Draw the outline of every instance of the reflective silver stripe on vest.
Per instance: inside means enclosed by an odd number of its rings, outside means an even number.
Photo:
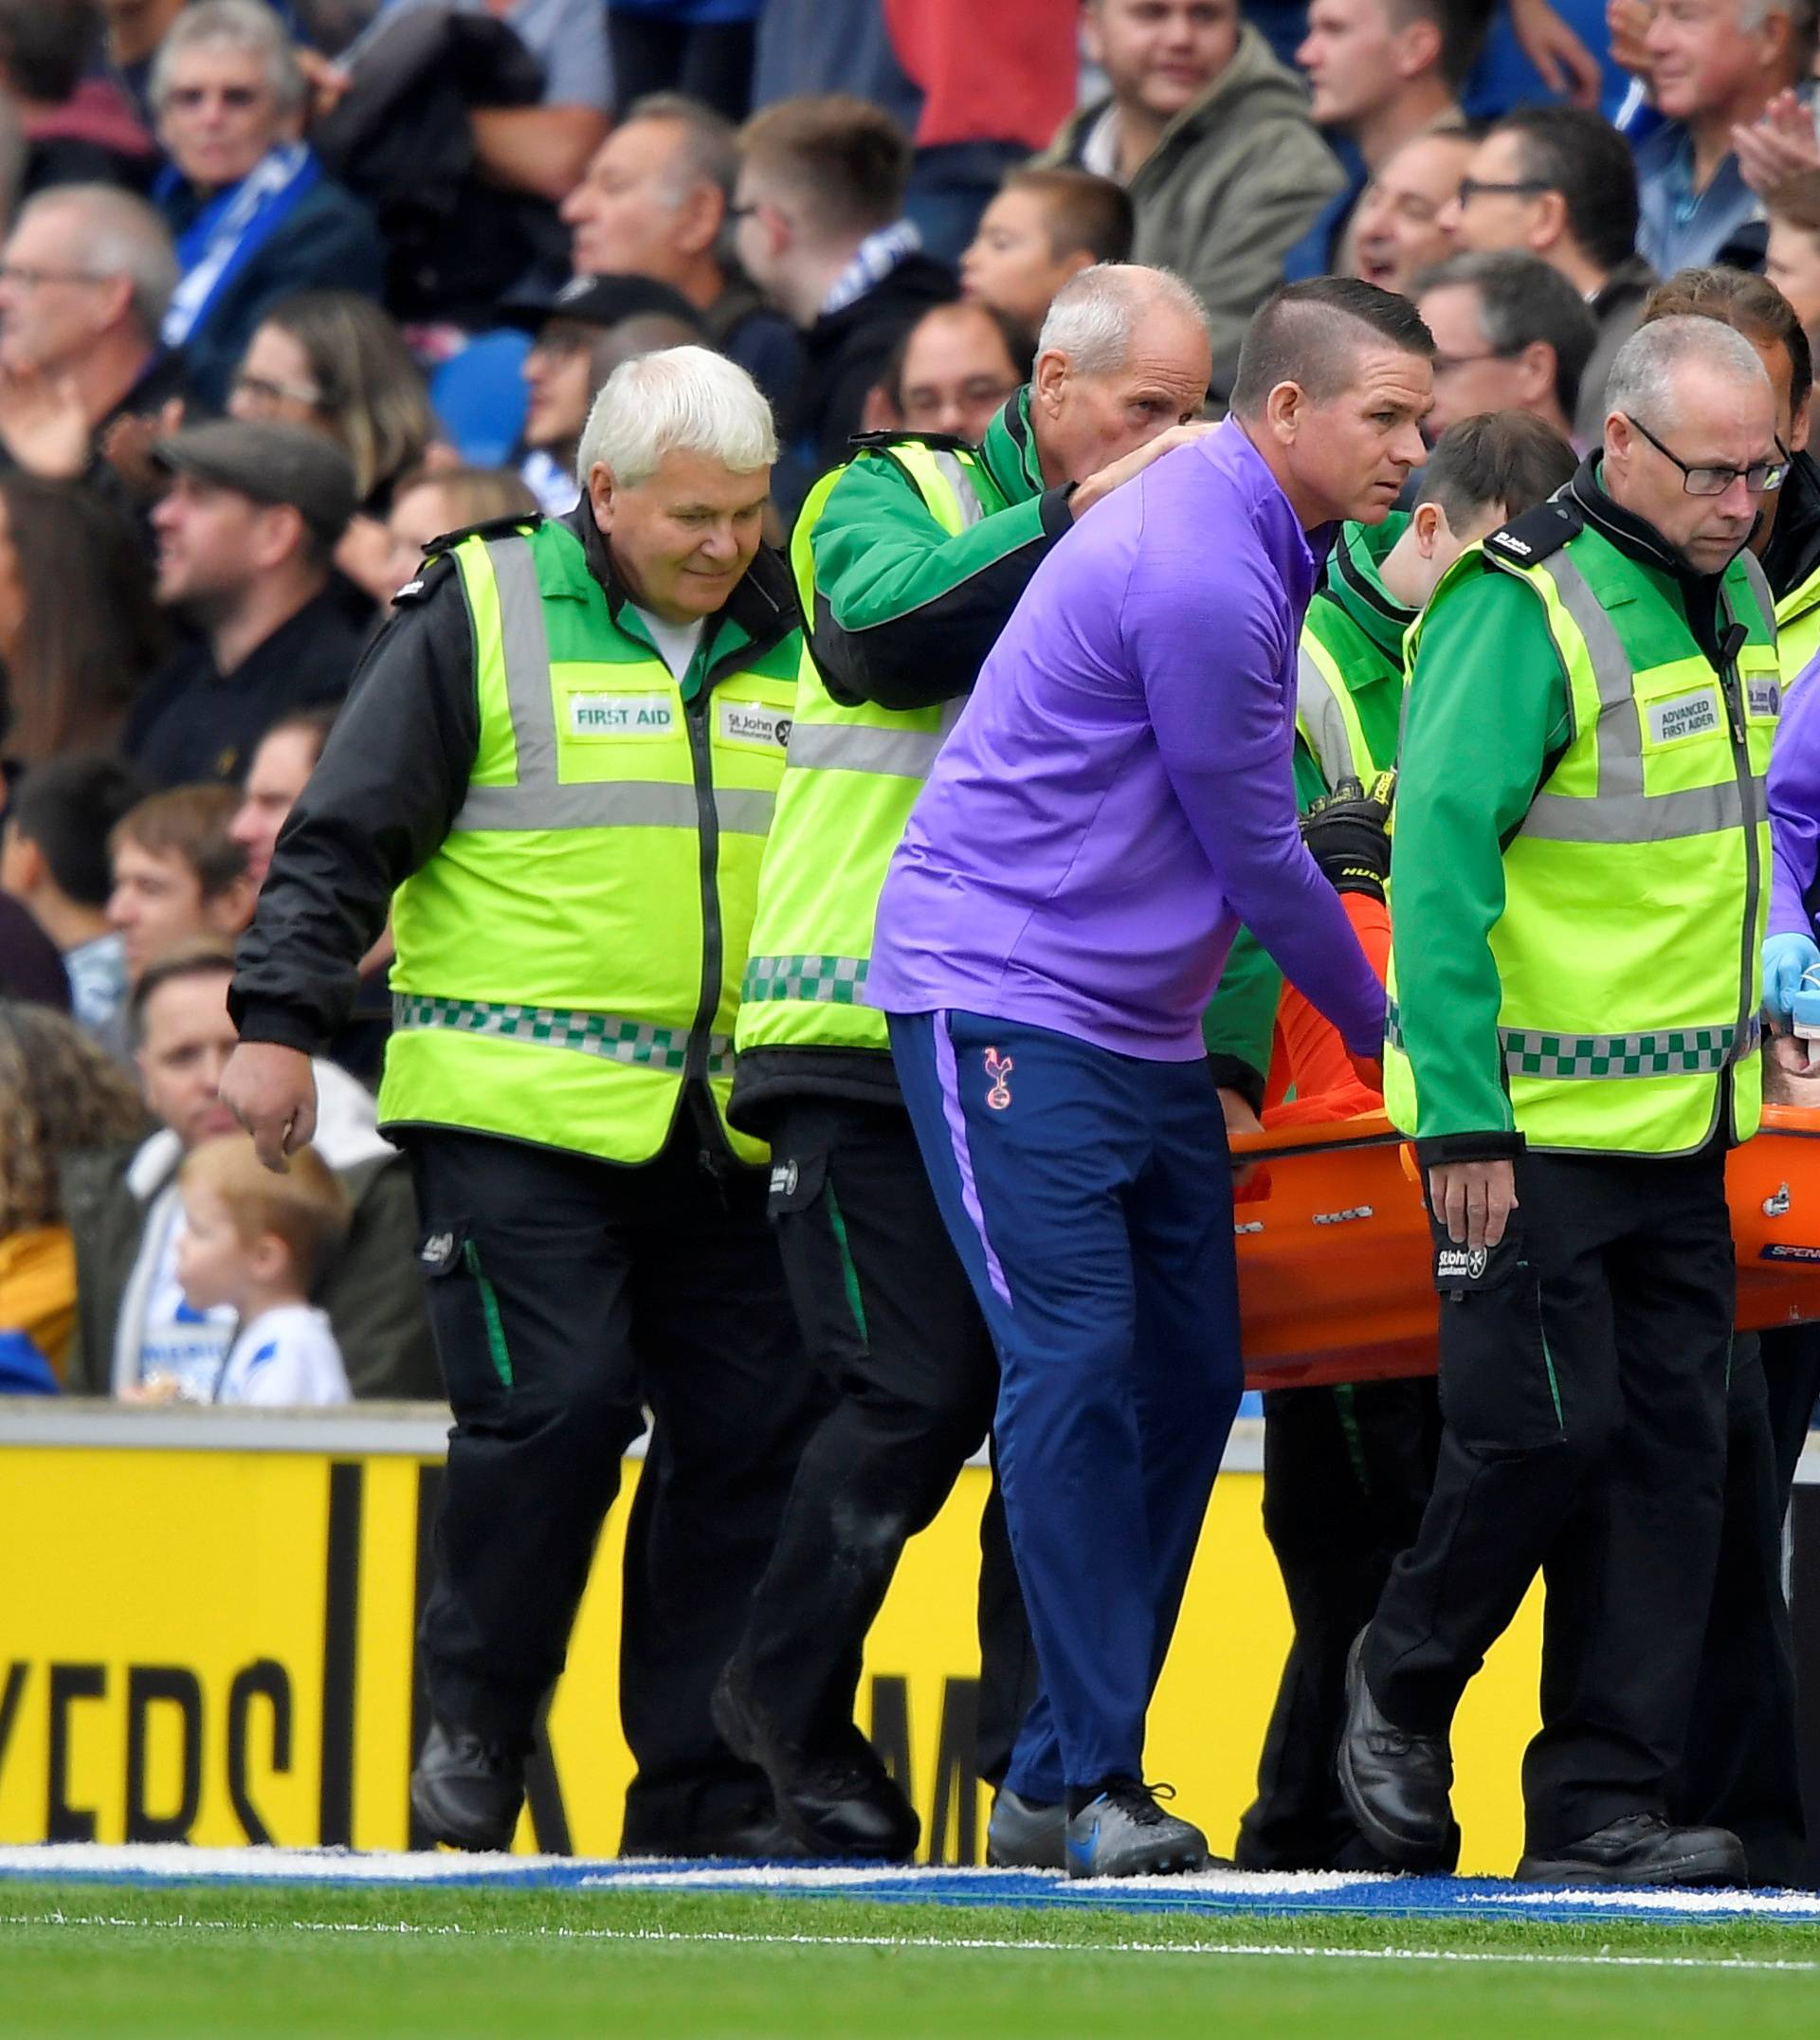
[[[955,494],[959,508],[963,531],[970,528],[982,520],[987,513],[968,469],[951,450],[929,448],[930,457]]]
[[[1651,843],[1752,826],[1764,812],[1765,781],[1754,777],[1749,813],[1737,777],[1714,786],[1651,795],[1645,793],[1641,716],[1635,705],[1632,668],[1618,634],[1579,569],[1565,554],[1555,554],[1546,561],[1562,605],[1585,640],[1601,710],[1594,735],[1598,768],[1597,795],[1582,797],[1538,792],[1518,833],[1538,840],[1606,844]]]
[[[392,994],[393,1027],[398,1030],[438,1029],[574,1051],[623,1064],[651,1067],[681,1075],[686,1066],[689,1035],[685,1029],[670,1029],[588,1011],[444,998],[410,993]],[[726,1035],[711,1034],[708,1039],[708,1075],[730,1078],[734,1067],[733,1042]]]
[[[1741,1060],[1757,1047],[1760,1027],[1755,1017],[1743,1030],[1732,1026],[1690,1028],[1628,1035],[1590,1035],[1500,1028],[1505,1069],[1511,1076],[1555,1080],[1594,1080],[1717,1073],[1728,1065]]]
[[[1324,778],[1330,788],[1337,787],[1342,778],[1356,775],[1356,765],[1353,757],[1350,734],[1328,678],[1305,648],[1298,651],[1298,711]]]
[[[507,701],[517,752],[518,780],[512,785],[470,785],[452,826],[458,830],[524,831],[632,827],[699,828],[700,814],[696,786],[632,781],[562,782],[559,777],[550,657],[543,605],[532,549],[526,537],[512,536],[485,542],[496,578]],[[712,796],[719,828],[730,834],[768,834],[776,798],[770,791],[716,788]]]
[[[701,820],[695,786],[632,781],[560,783],[533,790],[529,799],[524,786],[469,786],[456,829],[513,831],[644,827],[695,829]],[[721,831],[763,836],[769,832],[776,797],[771,791],[715,788],[712,799]]]
[[[848,771],[925,780],[937,758],[945,732],[881,728],[851,724],[792,723],[788,749],[788,765],[798,768]]]
[[[1764,624],[1774,632],[1776,626],[1776,610],[1774,598],[1758,558],[1748,550],[1739,556],[1747,582],[1756,602]]]

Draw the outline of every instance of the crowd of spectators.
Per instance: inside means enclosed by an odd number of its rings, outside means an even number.
[[[6,1380],[143,1398],[247,1393],[228,1303],[194,1308],[179,1277],[183,1157],[228,1129],[214,1089],[230,1045],[226,974],[279,834],[389,602],[444,532],[574,507],[576,448],[593,394],[619,362],[673,344],[707,343],[753,373],[780,425],[771,536],[782,540],[810,485],[863,430],[978,439],[1033,371],[1051,299],[1089,264],[1134,260],[1175,270],[1208,305],[1217,413],[1252,312],[1284,276],[1350,273],[1410,297],[1437,340],[1432,434],[1483,412],[1524,412],[1579,449],[1598,437],[1607,368],[1661,279],[1695,264],[1767,277],[1721,316],[1766,336],[1820,332],[1820,151],[1811,106],[1814,0],[1007,0],[986,12],[931,0],[0,0],[0,760],[7,798],[0,872],[0,1357]],[[324,1086],[318,1150],[348,1198],[345,1228],[318,1198],[304,1250],[355,1395],[435,1394],[404,1173],[374,1127],[371,1096],[389,1024],[383,939]],[[1806,445],[1805,380],[1783,420],[1792,451]]]

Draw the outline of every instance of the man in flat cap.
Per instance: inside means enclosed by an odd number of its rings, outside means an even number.
[[[157,599],[182,615],[196,635],[149,684],[129,720],[124,748],[150,775],[162,785],[239,778],[267,728],[295,708],[337,701],[345,694],[366,633],[344,586],[332,580],[332,553],[355,506],[355,480],[345,453],[323,434],[275,424],[222,420],[196,426],[156,443],[154,459],[173,479],[154,512]]]

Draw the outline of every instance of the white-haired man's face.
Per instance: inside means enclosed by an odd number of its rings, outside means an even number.
[[[726,604],[758,551],[770,491],[770,468],[738,473],[709,454],[674,449],[664,454],[649,478],[628,486],[619,483],[604,462],[590,470],[587,491],[595,523],[606,539],[612,564],[632,601],[668,624],[682,626],[713,615]]]
[[[87,354],[99,337],[118,320],[130,298],[130,284],[121,277],[100,278],[85,273],[80,217],[73,207],[46,205],[29,210],[8,238],[0,263],[0,367],[14,373],[36,369],[68,372]]]
[[[1124,363],[1117,369],[1083,374],[1059,348],[1039,355],[1033,376],[1031,417],[1044,473],[1049,479],[1081,482],[1174,427],[1198,419],[1206,401],[1212,362],[1208,337],[1200,322],[1166,305],[1155,304],[1140,316]]]
[[[1763,12],[1754,26],[1746,26],[1755,9],[1751,0],[1661,0],[1649,19],[1645,46],[1650,61],[1652,94],[1659,111],[1669,119],[1684,120],[1739,108],[1742,102],[1793,80],[1795,67],[1788,14]]]
[[[1669,372],[1667,400],[1647,416],[1614,410],[1607,419],[1602,479],[1614,501],[1651,525],[1699,574],[1719,574],[1747,543],[1764,502],[1764,490],[1748,486],[1747,469],[1780,464],[1774,395],[1767,376],[1752,378],[1697,356],[1677,362]],[[1723,487],[1707,494],[1716,479]]]

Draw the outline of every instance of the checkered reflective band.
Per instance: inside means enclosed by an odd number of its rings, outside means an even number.
[[[1506,1069],[1510,1075],[1551,1080],[1605,1079],[1715,1073],[1751,1052],[1756,1046],[1759,1029],[1755,1018],[1747,1028],[1724,1027],[1696,1028],[1629,1035],[1573,1035],[1510,1029],[1499,1029]]]
[[[861,1004],[860,993],[868,976],[868,958],[809,954],[751,957],[748,962],[741,988],[741,1001],[792,1000],[846,1005]]]
[[[443,1029],[581,1052],[606,1060],[681,1074],[687,1065],[688,1032],[588,1011],[393,993],[393,1026],[399,1029]],[[709,1035],[707,1075],[730,1079],[734,1066],[733,1043],[728,1035]]]

